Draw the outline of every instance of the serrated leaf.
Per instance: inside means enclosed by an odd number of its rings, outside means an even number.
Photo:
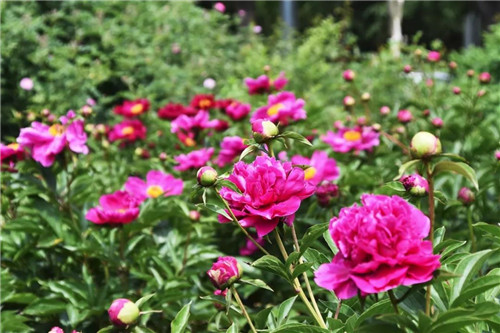
[[[171,323],[171,332],[174,333],[182,333],[186,329],[188,322],[188,321],[190,314],[190,308],[191,302],[189,302],[189,303],[183,306],[174,319]]]
[[[475,171],[468,165],[462,162],[445,161],[441,161],[435,165],[433,172],[434,176],[442,172],[446,172],[447,171],[457,173],[463,176],[472,182],[477,191],[479,189]]]

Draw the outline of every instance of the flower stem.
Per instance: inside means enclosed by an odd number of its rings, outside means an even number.
[[[256,329],[255,328],[252,323],[251,319],[248,314],[244,305],[241,300],[237,291],[234,286],[233,284],[230,288],[231,288],[231,291],[235,298],[247,321],[253,333],[257,333]]]
[[[390,300],[394,309],[396,314],[399,314],[399,311],[397,305],[397,300],[392,290],[388,290],[387,292]]]
[[[293,287],[295,288],[303,302],[306,306],[320,327],[326,328],[326,324],[324,322],[322,318],[315,310],[307,298],[297,278],[293,279]],[[274,229],[274,235],[279,248],[282,255],[285,261],[288,259],[288,255],[277,229]]]
[[[339,316],[342,304],[342,300],[340,299],[338,299],[338,303],[334,317],[334,319],[338,319],[338,315]]]
[[[270,255],[270,253],[263,248],[247,231],[239,222],[237,218],[234,214],[228,203],[220,194],[218,189],[214,189],[217,195],[224,204],[228,212],[232,219],[249,240],[260,250],[266,255]]]
[[[408,149],[403,143],[393,136],[383,131],[380,131],[380,135],[381,134],[389,140],[395,144],[400,147],[405,155],[410,155],[410,153]]]
[[[469,230],[471,245],[471,252],[475,252],[476,248],[476,242],[473,228],[472,223],[472,209],[469,205],[469,207],[467,207],[467,219]]]
[[[429,203],[429,209],[430,231],[430,241],[433,248],[434,234],[434,191],[433,176],[430,165],[428,161],[424,161],[429,189],[429,195],[428,193]],[[431,285],[428,285],[426,292],[426,315],[430,316],[431,310]]]

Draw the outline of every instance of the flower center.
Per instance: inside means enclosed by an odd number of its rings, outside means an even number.
[[[267,112],[267,113],[269,116],[273,116],[277,114],[283,107],[284,105],[281,103],[277,103],[270,107],[269,108]]]
[[[131,126],[127,126],[123,128],[121,132],[124,135],[130,135],[134,133],[134,128]]]
[[[309,180],[313,178],[316,174],[317,173],[317,169],[313,167],[308,167],[304,172],[304,176],[305,180]]]
[[[343,135],[344,139],[348,141],[357,141],[361,139],[361,133],[357,131],[349,130],[351,131],[346,131]]]
[[[126,209],[122,208],[120,209],[118,209],[117,212],[121,213],[125,213],[126,211]]]
[[[148,187],[146,192],[148,196],[152,198],[156,198],[163,194],[164,193],[163,188],[157,185],[153,185]]]
[[[7,147],[14,150],[18,150],[19,148],[19,144],[17,143],[12,143],[8,145],[7,146]]]
[[[50,126],[49,130],[48,130],[50,134],[51,135],[55,137],[61,136],[64,132],[64,128],[62,125],[58,124],[53,124],[55,125]]]
[[[142,104],[135,104],[131,109],[131,113],[135,115],[139,114],[143,112],[144,108]]]
[[[184,143],[185,143],[186,146],[191,147],[195,146],[196,142],[191,138],[187,137],[189,138],[186,138]]]
[[[201,99],[199,103],[199,107],[203,109],[210,107],[212,103],[211,102],[209,99]]]

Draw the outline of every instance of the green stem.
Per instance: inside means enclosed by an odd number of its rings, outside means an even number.
[[[388,290],[390,291],[387,291],[388,295],[394,309],[396,314],[399,314],[399,311],[397,305],[397,300],[392,290]]]
[[[472,209],[471,207],[467,207],[467,219],[469,230],[470,237],[471,243],[471,252],[475,252],[476,248],[476,242],[473,228],[472,223]]]
[[[257,333],[257,332],[252,322],[250,317],[247,312],[245,307],[241,300],[237,291],[234,286],[233,284],[230,288],[231,288],[231,291],[235,298],[247,321],[253,333]]]
[[[274,150],[273,152],[272,146],[272,142],[271,140],[267,142],[268,150],[270,157],[275,157]]]
[[[249,240],[260,250],[266,255],[270,255],[270,253],[263,248],[247,231],[239,222],[237,218],[234,214],[228,203],[220,194],[218,189],[214,189],[217,195],[224,204],[228,212],[232,219]]]
[[[430,230],[430,241],[433,248],[434,234],[434,220],[435,216],[434,205],[434,189],[433,176],[430,165],[428,161],[424,161],[424,163],[427,175],[427,179],[429,187],[429,192],[428,196],[429,200],[429,208]],[[431,312],[431,285],[428,285],[426,292],[426,315],[430,316]]]

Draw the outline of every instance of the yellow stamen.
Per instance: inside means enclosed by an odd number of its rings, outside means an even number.
[[[156,198],[163,194],[164,192],[162,188],[160,186],[156,185],[153,185],[148,187],[146,192],[148,196],[152,198]]]
[[[357,131],[352,131],[352,130],[350,131],[346,131],[343,135],[344,139],[345,139],[348,141],[357,141],[361,139],[361,133]]]
[[[199,107],[203,109],[206,108],[210,107],[212,103],[211,102],[209,99],[201,99],[199,103]]]
[[[54,136],[55,137],[61,136],[64,132],[64,128],[62,125],[58,124],[53,124],[55,125],[50,126],[49,131],[50,135]]]
[[[10,148],[14,150],[18,150],[19,146],[19,144],[17,143],[12,143],[6,146],[9,148]]]
[[[126,209],[122,209],[124,208],[116,210],[120,213],[125,213],[126,211]]]
[[[317,169],[313,167],[308,167],[304,172],[304,178],[305,180],[309,180],[313,178],[316,174],[317,173]]]
[[[142,104],[135,104],[131,109],[131,113],[135,115],[139,114],[143,112],[144,108]]]
[[[134,128],[131,126],[126,126],[128,127],[124,127],[121,132],[124,135],[130,135],[134,133]]]
[[[278,103],[276,104],[275,104],[268,109],[267,114],[270,116],[276,115],[283,107],[284,105],[282,103]]]
[[[184,143],[185,143],[186,146],[191,147],[195,146],[196,144],[196,142],[192,139],[188,137],[189,138],[186,138]]]

